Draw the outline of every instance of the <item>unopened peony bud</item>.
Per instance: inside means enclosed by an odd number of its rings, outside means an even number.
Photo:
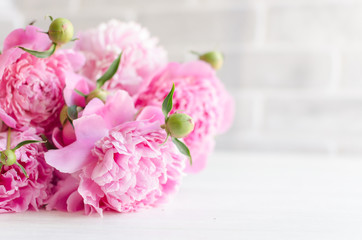
[[[181,138],[186,137],[189,133],[193,131],[194,127],[194,123],[192,119],[189,115],[180,113],[176,113],[171,115],[170,115],[166,123],[166,131],[173,137],[177,138]]]
[[[104,102],[105,102],[109,94],[109,92],[105,90],[97,88],[98,89],[93,90],[90,94],[87,95],[86,100],[86,104],[88,104],[92,99],[97,98],[98,98]]]
[[[74,33],[74,29],[72,24],[68,19],[62,18],[57,18],[50,24],[48,32],[49,38],[55,43],[61,45],[66,43],[70,41],[73,37]]]
[[[60,116],[59,116],[61,124],[63,125],[65,124],[67,119],[68,119],[67,110],[68,112],[68,107],[65,105],[62,109],[60,113]]]
[[[221,52],[213,51],[212,52],[208,52],[204,54],[199,56],[199,59],[208,63],[216,70],[220,69],[222,67],[223,63],[223,56]]]
[[[6,150],[2,152],[1,153],[1,162],[8,166],[10,166],[16,163],[16,156],[14,151],[9,149],[7,150]]]

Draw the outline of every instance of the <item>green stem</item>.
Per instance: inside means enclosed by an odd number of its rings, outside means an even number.
[[[7,143],[6,148],[8,151],[11,147],[11,129],[9,126],[7,134]]]
[[[201,53],[191,50],[190,53],[195,54],[193,55],[201,56]]]

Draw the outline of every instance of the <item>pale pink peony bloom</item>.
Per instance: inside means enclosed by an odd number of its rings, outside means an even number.
[[[92,156],[91,150],[97,141],[108,134],[110,129],[124,122],[133,120],[136,113],[132,98],[124,90],[118,90],[108,97],[105,103],[96,98],[90,101],[86,106],[83,111],[79,113],[79,118],[73,121],[74,129],[69,122],[62,129],[56,128],[53,133],[53,142],[58,149],[54,150],[49,150],[45,155],[45,160],[49,164],[57,169],[55,176],[57,183],[53,189],[53,193],[46,205],[47,210],[58,210],[72,212],[87,209],[91,209],[84,202],[78,191],[80,170],[88,164],[96,161],[96,158]]]
[[[186,172],[197,172],[201,170],[206,166],[207,158],[214,148],[214,139],[215,135],[225,132],[232,124],[234,112],[234,102],[231,96],[217,77],[214,70],[207,63],[200,61],[195,61],[182,64],[178,63],[170,63],[156,76],[152,80],[147,90],[140,95],[136,103],[139,106],[145,106],[150,105],[161,106],[162,102],[167,94],[170,90],[173,82],[175,85],[175,91],[173,101],[174,107],[171,113],[178,111],[190,115],[193,119],[195,124],[194,131],[189,134],[184,140],[187,145],[190,149],[193,160],[193,166],[187,165]]]
[[[98,28],[88,30],[79,34],[79,39],[75,45],[75,50],[83,53],[86,57],[86,63],[80,72],[85,76],[94,81],[101,77],[122,50],[122,56],[120,66],[114,77],[103,86],[108,90],[121,89],[125,90],[132,96],[136,96],[146,87],[156,71],[166,65],[167,59],[166,53],[164,49],[158,45],[158,40],[150,35],[148,30],[133,22],[121,22],[116,20],[112,20],[98,26]]]
[[[105,128],[100,125],[88,127],[87,139],[77,134],[77,141],[87,142],[88,146],[70,149],[66,147],[56,150],[50,150],[45,157],[48,163],[65,172],[73,172],[61,176],[55,188],[53,196],[48,201],[47,210],[53,209],[72,212],[82,210],[87,214],[98,212],[101,216],[104,210],[112,210],[120,212],[135,211],[142,208],[158,205],[166,201],[170,195],[177,190],[182,178],[185,160],[170,140],[166,144],[160,145],[166,139],[166,133],[160,126],[164,120],[162,112],[158,107],[146,107],[138,115],[136,121],[125,121],[112,129],[102,138],[95,142],[94,130],[98,132],[97,128]],[[88,111],[94,108],[86,109],[81,118],[87,118]],[[80,160],[82,165],[72,163]],[[76,131],[78,127],[74,120]],[[85,154],[86,160],[81,159]],[[124,109],[126,115],[129,110]],[[64,149],[70,154],[64,153]]]
[[[11,212],[22,212],[28,210],[37,210],[44,205],[50,194],[50,183],[52,176],[52,168],[45,163],[43,154],[46,149],[39,143],[33,143],[22,147],[15,151],[17,157],[17,161],[24,167],[29,177],[28,179],[17,165],[8,166],[4,166],[0,172],[0,213]],[[13,131],[11,134],[11,148],[15,147],[20,142],[26,140],[42,140],[35,135],[35,129],[29,129],[24,132],[19,132]],[[2,132],[0,135],[0,151],[6,150],[7,132]]]
[[[143,110],[146,112],[137,117],[137,121],[127,122],[111,130],[108,135],[96,143],[92,151],[93,156],[98,160],[90,164],[85,167],[80,175],[81,180],[78,190],[83,199],[86,206],[90,207],[85,209],[87,214],[95,212],[102,214],[103,210],[113,210],[119,212],[125,212],[136,211],[140,209],[157,205],[166,201],[169,195],[175,192],[180,184],[183,173],[185,158],[173,144],[170,140],[162,146],[162,142],[166,139],[166,133],[160,126],[164,118],[160,109],[153,107],[149,107]]]
[[[27,26],[26,29],[18,29],[13,31],[5,40],[4,47],[4,51],[0,56],[0,118],[9,126],[15,129],[22,130],[32,127],[36,128],[38,132],[50,132],[55,126],[59,125],[58,119],[60,111],[64,104],[63,91],[66,80],[71,82],[74,76],[74,71],[81,66],[85,59],[80,54],[73,51],[64,51],[58,50],[53,56],[43,59],[37,58],[18,48],[19,45],[28,48],[40,51],[47,50],[51,43],[47,35],[41,32],[41,30],[33,26]]]

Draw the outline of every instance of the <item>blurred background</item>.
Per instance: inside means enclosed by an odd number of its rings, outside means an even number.
[[[236,98],[236,113],[234,126],[228,133],[218,138],[217,150],[274,152],[317,153],[329,155],[362,155],[362,1],[338,0],[191,0],[63,0],[59,1],[35,0],[0,0],[0,44],[4,38],[14,27],[22,27],[36,19],[36,25],[47,29],[50,21],[43,16],[64,17],[69,18],[77,30],[95,27],[102,22],[114,18],[130,21],[137,21],[149,29],[152,35],[156,36],[169,53],[169,59],[173,61],[191,60],[195,58],[189,50],[199,51],[220,50],[225,53],[225,65],[217,74]]]

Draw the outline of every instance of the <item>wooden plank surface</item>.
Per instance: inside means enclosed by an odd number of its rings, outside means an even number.
[[[314,155],[293,155],[238,153],[219,152],[213,155],[206,170],[200,174],[186,176],[179,192],[169,204],[160,208],[145,210],[137,213],[123,214],[109,213],[102,218],[85,216],[79,213],[73,214],[57,212],[28,212],[20,214],[0,214],[0,239],[80,239],[158,239],[251,239],[276,239],[280,240],[309,239],[347,239],[362,239],[362,159],[354,158],[336,158]]]

